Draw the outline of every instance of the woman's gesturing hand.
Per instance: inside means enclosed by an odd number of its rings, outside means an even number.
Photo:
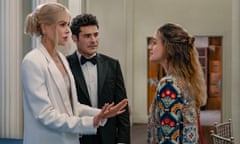
[[[98,126],[99,122],[104,119],[108,118],[113,117],[122,113],[127,109],[123,109],[127,106],[128,101],[127,99],[123,99],[122,101],[115,105],[114,104],[114,103],[109,104],[107,103],[103,106],[101,111],[98,115],[94,117],[94,127]]]

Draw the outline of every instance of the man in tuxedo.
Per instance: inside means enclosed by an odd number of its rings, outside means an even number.
[[[73,18],[70,28],[71,28],[73,41],[76,43],[77,49],[73,54],[67,57],[70,67],[74,76],[77,90],[78,98],[79,102],[94,107],[100,108],[106,103],[119,103],[122,99],[127,98],[126,91],[119,61],[103,54],[98,53],[97,50],[99,43],[99,27],[98,22],[95,15],[89,14],[82,14]],[[129,109],[128,105],[125,112],[115,117],[108,119],[106,125],[103,127],[99,127],[97,131],[97,135],[84,135],[80,137],[80,144],[130,144],[130,130]]]

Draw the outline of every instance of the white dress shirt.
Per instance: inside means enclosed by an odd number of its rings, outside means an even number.
[[[81,62],[80,63],[85,80],[87,87],[90,99],[92,106],[93,107],[97,108],[98,107],[98,103],[97,88],[97,67],[96,63],[95,65],[88,61],[86,63],[82,65]],[[78,51],[77,53],[78,57],[79,61],[80,61],[81,55]],[[93,56],[89,57],[90,58],[96,55],[95,53]]]
[[[85,80],[88,90],[88,91],[90,98],[92,106],[97,108],[98,106],[97,101],[98,103],[97,88],[97,67],[96,63],[95,65],[88,61],[84,64],[82,66],[80,59],[81,61],[81,54],[77,51],[78,58],[80,63]],[[106,124],[107,120],[105,119],[101,121],[99,125],[102,126]],[[88,58],[90,58],[96,55],[97,54],[95,54],[90,57]],[[116,143],[119,144],[125,144],[123,143]]]

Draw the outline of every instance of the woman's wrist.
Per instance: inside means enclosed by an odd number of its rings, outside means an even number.
[[[99,123],[101,119],[100,120],[99,115],[98,115],[94,117],[93,121],[93,125],[94,127],[98,127],[99,125]]]

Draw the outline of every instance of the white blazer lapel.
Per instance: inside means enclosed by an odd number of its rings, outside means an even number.
[[[72,99],[71,97],[72,102],[71,102],[73,110],[73,113],[76,114],[77,114],[77,110],[76,106],[77,108],[76,102],[78,101],[77,99],[77,95],[76,90],[74,76],[73,78],[72,71],[70,69],[69,65],[64,56],[60,53],[59,55],[64,65],[69,77],[71,88],[71,95]]]
[[[47,51],[43,46],[40,50],[41,50],[41,51],[44,55],[48,61],[49,62],[48,64],[48,68],[50,75],[51,76],[53,81],[55,82],[57,89],[58,90],[63,103],[64,103],[64,107],[65,107],[69,115],[73,115],[73,113],[70,100],[69,95],[67,91],[67,87],[65,83],[64,79],[61,73],[54,62],[51,57]],[[64,66],[66,67],[65,63]]]

